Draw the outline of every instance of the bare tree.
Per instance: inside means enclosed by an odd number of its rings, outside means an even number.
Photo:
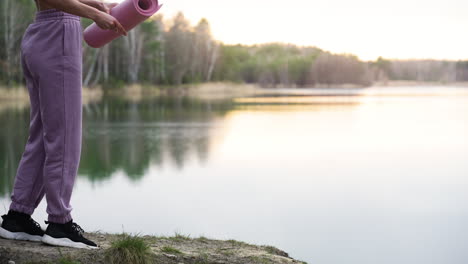
[[[124,38],[124,44],[126,48],[127,52],[127,62],[129,78],[130,82],[133,83],[137,82],[141,64],[143,47],[143,34],[141,34],[140,27],[136,27],[131,32],[130,30],[128,36]]]
[[[1,35],[0,47],[2,47],[0,54],[4,61],[0,61],[0,76],[6,83],[8,85],[15,82],[19,82],[22,78],[20,67],[20,43],[24,32],[28,24],[32,21],[33,13],[35,6],[30,3],[30,1],[26,4],[25,0],[2,0],[0,3],[0,29]]]

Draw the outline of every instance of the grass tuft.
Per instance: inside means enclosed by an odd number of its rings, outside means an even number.
[[[232,244],[230,245],[236,246],[240,246],[238,247],[244,246],[248,246],[248,244],[246,242],[234,240],[235,239],[230,239],[226,241]]]
[[[200,236],[196,239],[199,241],[203,243],[208,243],[209,239],[207,237],[203,236]]]
[[[273,246],[267,245],[263,245],[265,246],[261,246],[270,254],[286,257],[289,257],[288,253],[285,252]]]
[[[190,235],[185,235],[178,232],[175,232],[174,236],[169,238],[172,240],[177,241],[191,240]]]
[[[135,264],[148,264],[152,263],[152,253],[150,247],[143,238],[138,235],[131,235],[126,233],[122,233],[116,241],[112,242],[112,244],[110,248],[106,250],[105,258],[107,263],[112,264],[126,264],[130,263]]]
[[[171,254],[181,254],[183,253],[179,250],[175,248],[169,246],[165,246],[160,250],[163,252]]]

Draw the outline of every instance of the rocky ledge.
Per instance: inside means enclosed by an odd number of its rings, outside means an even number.
[[[0,238],[0,263],[13,264],[21,264],[25,263],[32,264],[53,264],[57,263],[64,264],[80,264],[121,263],[136,264],[140,263],[189,264],[233,264],[302,263],[306,262],[293,259],[285,252],[273,246],[261,245],[254,245],[234,240],[219,240],[203,237],[193,238],[178,234],[172,237],[142,236],[136,236],[125,234],[113,234],[94,232],[85,235],[96,242],[101,248],[93,250],[50,246],[39,242],[13,241]]]

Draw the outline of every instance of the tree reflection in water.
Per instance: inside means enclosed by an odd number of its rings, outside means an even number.
[[[166,165],[174,166],[181,169],[187,160],[195,158],[202,162],[206,160],[209,154],[210,131],[216,124],[216,119],[225,115],[233,107],[232,100],[215,101],[206,101],[185,96],[163,96],[144,99],[137,102],[114,96],[106,96],[101,101],[85,105],[83,109],[83,138],[81,160],[78,174],[83,177],[87,177],[90,181],[99,181],[109,178],[114,172],[121,170],[131,179],[136,181],[143,177],[145,170],[151,165],[161,166]],[[0,196],[10,195],[19,162],[28,137],[29,117],[29,107],[21,109],[6,109],[0,112],[0,121],[2,125],[0,132]]]

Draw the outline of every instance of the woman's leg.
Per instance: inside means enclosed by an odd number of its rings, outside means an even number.
[[[22,44],[26,54],[25,58],[30,71],[37,81],[40,114],[41,113],[43,143],[45,155],[43,167],[43,183],[47,204],[48,221],[55,223],[65,223],[72,220],[71,214],[72,208],[70,200],[80,160],[81,148],[82,118],[82,103],[81,99],[82,79],[82,30],[79,17],[64,13],[57,10],[46,10],[37,13],[36,20],[27,33],[32,36]]]
[[[83,230],[79,225],[72,221],[70,200],[80,160],[82,132],[82,103],[81,99],[82,79],[82,30],[79,17],[53,9],[37,12],[35,22],[28,31],[28,37],[23,39],[22,48],[28,53],[22,58],[29,71],[29,77],[33,77],[37,100],[34,111],[39,113],[40,118],[34,117],[35,136],[30,136],[30,140],[36,146],[41,145],[36,138],[42,138],[43,152],[43,163],[42,178],[43,184],[36,178],[32,184],[32,195],[24,194],[26,188],[21,186],[31,184],[31,179],[25,172],[18,178],[16,186],[18,190],[14,196],[13,207],[20,208],[25,205],[18,202],[21,197],[28,201],[35,200],[34,205],[25,208],[32,211],[45,193],[47,201],[48,226],[45,232],[28,215],[24,216],[12,210],[11,214],[1,216],[5,220],[0,227],[0,236],[7,238],[36,240],[39,236],[41,241],[48,244],[81,248],[99,248],[96,244],[83,236]],[[35,237],[24,236],[23,230],[31,230],[26,235],[30,233]],[[38,161],[25,155],[24,160]],[[42,122],[41,131],[35,127]],[[18,231],[18,223],[22,224],[23,228]]]
[[[40,90],[41,110],[43,114],[43,121],[46,156],[44,171],[44,181],[47,203],[47,209],[49,224],[42,239],[45,244],[71,247],[97,249],[97,245],[83,236],[83,230],[79,225],[72,221],[70,200],[80,160],[82,132],[82,103],[81,99],[82,85],[82,29],[80,24],[79,17],[61,12],[51,11],[50,16],[62,17],[65,19],[59,23],[53,23],[44,32],[56,33],[45,36],[46,42],[55,45],[45,50],[51,54],[46,55],[42,54],[40,61],[46,65],[48,69],[42,68],[37,69],[41,76],[40,86],[45,88]]]
[[[45,154],[42,123],[40,107],[38,80],[34,79],[24,59],[23,53],[21,56],[21,62],[24,75],[29,93],[30,101],[30,113],[29,136],[21,159],[18,168],[11,197],[12,201],[10,205],[10,209],[19,212],[31,215],[42,199],[44,195],[43,172],[43,167],[45,159]],[[29,37],[26,34],[25,38]]]
[[[21,63],[29,94],[30,100],[30,113],[29,136],[17,172],[11,197],[12,201],[8,214],[2,215],[3,221],[0,227],[0,237],[8,239],[38,241],[42,241],[44,233],[39,224],[32,219],[31,215],[42,199],[44,195],[43,172],[43,168],[45,156],[42,121],[41,116],[38,80],[34,76],[28,66],[25,54],[21,51]],[[29,42],[30,35],[26,32],[23,39],[24,42]]]
[[[47,57],[45,63],[46,67],[37,70],[41,77],[39,82],[41,106],[44,134],[46,156],[44,167],[44,182],[47,204],[48,221],[56,223],[65,223],[72,220],[71,212],[72,208],[70,201],[74,184],[80,161],[82,128],[82,89],[81,26],[79,20],[68,19],[52,25],[51,31],[62,32],[49,41],[58,54]]]

